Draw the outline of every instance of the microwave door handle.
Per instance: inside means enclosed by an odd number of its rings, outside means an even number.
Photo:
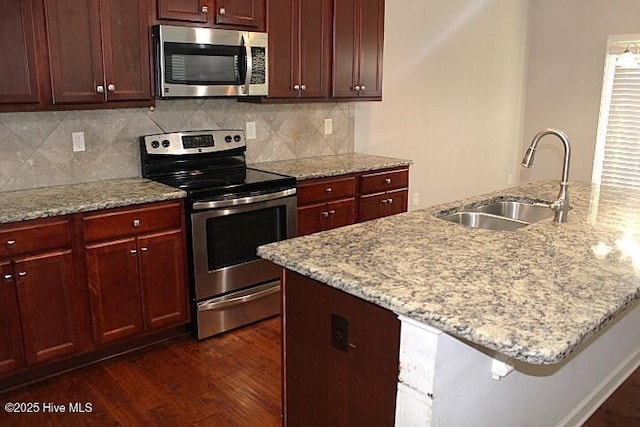
[[[246,60],[245,86],[245,95],[249,95],[249,91],[252,73],[253,60],[250,42],[247,32],[243,32],[242,35],[243,45],[245,46]]]

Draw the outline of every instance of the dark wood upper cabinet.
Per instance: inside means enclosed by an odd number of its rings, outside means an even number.
[[[42,16],[42,6],[40,2],[33,0],[3,0],[0,4],[0,49],[2,56],[0,63],[0,111],[4,110],[3,105],[20,104],[26,105],[33,104],[37,105],[45,102],[45,92],[46,80],[43,76],[41,68],[44,62],[36,50],[36,46],[44,45],[44,24]]]
[[[269,24],[268,22],[270,69],[269,98],[295,98],[299,97],[322,98],[329,96],[329,86],[331,47],[331,0],[270,0],[268,4]]]
[[[151,101],[149,60],[148,19],[148,0],[67,0],[63,1],[46,0],[46,13],[48,28],[53,104],[91,104],[115,101]]]
[[[204,26],[210,27],[233,28],[254,31],[265,31],[265,18],[266,0],[157,0],[157,19],[159,23],[171,23],[165,21],[177,21],[176,24],[185,23],[197,23]]]
[[[334,0],[333,25],[334,48],[333,55],[333,82],[332,97],[339,97],[381,99],[382,93],[382,64],[384,21],[384,0]]]
[[[157,8],[158,19],[192,22],[206,23],[208,19],[208,15],[210,7],[208,0],[157,0]]]

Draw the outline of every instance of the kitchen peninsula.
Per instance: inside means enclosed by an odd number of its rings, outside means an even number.
[[[560,224],[545,220],[515,231],[495,231],[468,228],[433,217],[435,212],[455,210],[475,202],[513,196],[549,200],[557,193],[557,181],[531,183],[485,195],[260,247],[258,254],[284,267],[285,417],[293,417],[297,408],[310,406],[305,398],[325,399],[323,409],[330,420],[360,421],[349,417],[357,411],[358,399],[345,406],[329,396],[336,391],[326,376],[322,385],[301,383],[308,375],[295,358],[305,356],[305,351],[288,354],[289,349],[307,345],[319,354],[303,361],[309,370],[323,371],[325,363],[337,365],[343,380],[358,383],[356,388],[340,383],[339,390],[357,390],[365,399],[374,392],[358,375],[388,371],[398,373],[397,365],[385,366],[367,372],[371,364],[340,365],[349,358],[356,360],[361,349],[372,349],[371,359],[386,351],[395,353],[400,367],[395,391],[391,386],[383,399],[395,399],[395,425],[578,425],[640,364],[640,308],[640,222],[640,194],[608,187],[573,182],[570,187],[572,209],[567,223]],[[294,309],[287,299],[291,293],[305,308],[309,319],[326,319],[326,325],[306,324],[309,342],[294,342],[301,337],[295,333],[297,319],[287,317]],[[315,387],[314,394],[304,394],[305,387]],[[372,337],[380,340],[374,343],[363,342]],[[367,328],[383,332],[371,335]],[[399,329],[399,341],[392,330]]]

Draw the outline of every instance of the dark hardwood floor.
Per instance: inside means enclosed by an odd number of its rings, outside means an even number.
[[[280,319],[275,318],[200,342],[184,337],[49,379],[42,382],[0,395],[0,403],[4,405],[9,402],[40,403],[40,413],[22,414],[9,414],[0,408],[0,426],[190,426],[281,426]],[[587,422],[586,427],[623,427],[640,426],[640,368],[614,394]],[[91,412],[79,413],[42,413],[44,402],[68,407],[69,403],[91,403]]]

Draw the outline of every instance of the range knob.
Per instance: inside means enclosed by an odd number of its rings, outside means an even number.
[[[153,148],[158,148],[160,144],[157,140],[155,140],[151,142],[152,149]]]
[[[235,134],[234,139],[236,142],[240,142],[242,138],[241,137],[240,135],[236,135]]]
[[[166,148],[170,146],[170,141],[166,139],[162,141],[162,145],[165,149]]]
[[[231,135],[227,135],[225,136],[225,140],[227,143],[231,143],[232,141],[232,137]]]

